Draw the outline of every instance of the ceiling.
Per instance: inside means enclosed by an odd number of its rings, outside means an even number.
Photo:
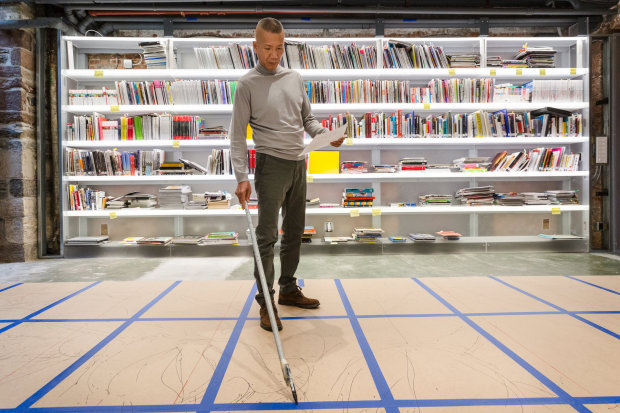
[[[46,15],[59,17],[82,34],[89,28],[97,28],[108,34],[117,29],[163,29],[168,32],[182,28],[224,28],[237,29],[254,27],[258,17],[269,16],[279,18],[286,28],[325,28],[333,24],[335,28],[359,27],[376,29],[379,35],[387,27],[480,27],[482,32],[492,27],[537,26],[560,27],[577,27],[579,34],[586,34],[599,24],[607,14],[616,14],[617,0],[467,0],[386,0],[376,1],[358,0],[258,1],[240,0],[218,1],[183,1],[169,0],[159,1],[133,0],[129,1],[111,0],[32,0]]]

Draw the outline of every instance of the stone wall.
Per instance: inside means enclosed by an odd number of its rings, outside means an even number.
[[[0,262],[11,262],[37,259],[37,209],[35,103],[35,61],[33,52],[35,43],[34,30],[0,30]],[[0,20],[26,19],[34,17],[32,8],[21,3],[0,5]]]

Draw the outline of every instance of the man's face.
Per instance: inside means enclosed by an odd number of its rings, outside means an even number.
[[[278,33],[274,33],[268,32],[260,28],[256,28],[256,39],[253,43],[254,49],[258,57],[260,64],[267,69],[273,71],[276,69],[279,64],[284,51],[284,32]]]

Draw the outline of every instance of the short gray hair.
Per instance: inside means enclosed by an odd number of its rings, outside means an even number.
[[[268,32],[275,33],[279,33],[283,32],[283,27],[280,21],[274,18],[268,17],[262,19],[258,22],[257,27]]]

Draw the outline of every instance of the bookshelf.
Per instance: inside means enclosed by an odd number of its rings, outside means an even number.
[[[407,138],[350,138],[340,148],[340,160],[362,160],[370,164],[397,163],[400,158],[421,155],[434,162],[444,163],[460,157],[492,156],[499,151],[564,146],[569,152],[582,153],[579,171],[525,172],[451,172],[446,170],[384,173],[308,175],[308,198],[320,197],[322,202],[338,203],[344,187],[374,188],[376,198],[374,208],[319,208],[307,208],[307,223],[317,229],[313,248],[325,244],[317,241],[325,235],[323,222],[334,222],[334,236],[350,236],[354,227],[382,226],[386,235],[406,235],[410,232],[428,232],[452,229],[465,235],[460,242],[436,242],[436,251],[460,251],[452,245],[483,246],[486,252],[494,243],[513,250],[584,251],[588,249],[589,217],[588,127],[589,95],[588,38],[492,38],[442,38],[404,39],[370,38],[327,38],[289,39],[311,45],[344,45],[375,46],[377,69],[297,69],[305,81],[394,80],[410,81],[422,86],[432,79],[493,78],[495,82],[520,84],[537,79],[569,79],[583,82],[583,100],[551,102],[427,103],[368,103],[312,104],[313,112],[320,120],[334,114],[347,112],[359,116],[366,112],[413,112],[419,114],[470,113],[480,110],[491,112],[501,110],[527,112],[549,106],[583,114],[583,130],[580,136],[543,137]],[[188,105],[70,105],[68,90],[114,88],[115,81],[239,80],[249,69],[199,69],[194,47],[226,46],[232,42],[250,46],[253,39],[201,38],[161,38],[167,54],[166,67],[159,69],[88,69],[88,53],[140,53],[139,44],[154,38],[119,38],[63,37],[60,147],[84,150],[165,150],[167,161],[183,157],[202,164],[211,150],[229,148],[227,139],[183,140],[175,144],[172,140],[68,141],[64,126],[75,115],[99,114],[112,119],[121,115],[169,114],[174,115],[199,115],[216,124],[228,125],[233,105],[216,104]],[[89,186],[115,196],[134,191],[156,194],[159,187],[170,184],[189,184],[195,192],[225,190],[234,195],[236,183],[233,175],[139,176],[66,176],[61,164],[63,192],[63,241],[73,236],[100,235],[101,224],[106,224],[113,242],[128,236],[185,235],[235,229],[244,240],[245,226],[242,210],[131,209],[72,211],[67,207],[67,185],[74,184]],[[391,207],[389,203],[417,201],[419,195],[434,193],[454,194],[459,188],[494,184],[495,192],[534,192],[552,190],[579,190],[579,205],[469,206],[460,205],[444,206]],[[389,40],[442,47],[446,53],[480,53],[480,68],[386,68],[382,51]],[[496,56],[508,59],[526,42],[530,47],[551,46],[555,51],[555,67],[541,68],[487,67],[487,57]],[[555,241],[541,239],[535,236],[540,232],[579,235],[583,239]],[[433,252],[433,244],[415,247],[410,243],[393,247],[397,250]],[[356,246],[325,245],[327,251],[355,251]],[[392,246],[383,241],[380,251],[389,251]],[[372,247],[359,245],[361,250]]]

